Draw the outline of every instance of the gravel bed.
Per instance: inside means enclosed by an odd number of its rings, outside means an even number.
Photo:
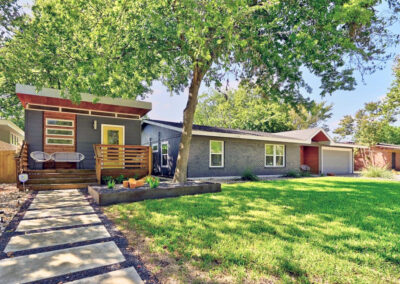
[[[19,212],[21,207],[30,196],[29,192],[19,191],[15,184],[0,184],[0,236],[2,235],[6,228],[12,220],[15,215]]]

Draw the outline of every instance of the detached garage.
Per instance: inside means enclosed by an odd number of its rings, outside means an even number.
[[[349,174],[353,173],[353,153],[352,149],[345,148],[325,147],[321,147],[321,173],[326,174],[330,173],[337,174]]]

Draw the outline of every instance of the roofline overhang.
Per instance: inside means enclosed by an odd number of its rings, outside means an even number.
[[[93,103],[93,102],[110,105],[129,107],[150,110],[152,109],[152,103],[143,101],[132,100],[117,98],[105,97],[101,97],[86,93],[81,93],[81,101]],[[60,99],[67,99],[66,97],[61,95],[61,90],[49,88],[43,88],[39,91],[37,91],[36,87],[29,85],[16,84],[16,93],[18,94],[35,95],[45,97],[55,98]],[[65,93],[68,94],[67,90]]]
[[[8,126],[10,128],[15,131],[22,136],[25,136],[25,132],[15,124],[12,122],[8,120],[6,120],[0,119],[0,125]]]
[[[252,140],[266,141],[277,142],[282,142],[298,144],[302,144],[307,143],[308,145],[307,141],[300,140],[296,139],[288,139],[277,137],[270,137],[251,135],[240,134],[228,133],[215,132],[211,131],[193,130],[192,135],[202,136],[215,137],[232,138]],[[182,133],[182,128],[168,125],[161,123],[145,120],[141,122],[165,128],[176,131]]]

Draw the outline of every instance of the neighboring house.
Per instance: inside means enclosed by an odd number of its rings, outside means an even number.
[[[59,90],[44,88],[38,93],[34,86],[16,85],[16,93],[25,109],[25,139],[28,145],[29,154],[33,151],[41,151],[51,154],[55,152],[78,152],[85,155],[83,169],[95,169],[94,149],[93,144],[134,145],[141,145],[141,117],[151,110],[151,103],[133,100],[115,99],[104,97],[98,98],[98,103],[93,103],[96,97],[89,94],[82,94],[81,104],[74,104],[69,100],[62,97]],[[57,163],[56,168],[74,168],[77,164]],[[117,160],[121,156],[109,154],[109,158]],[[33,169],[33,160],[29,157],[29,167]],[[48,167],[55,167],[49,163]]]
[[[324,130],[320,128],[274,133],[270,133],[193,125],[193,133],[188,164],[188,177],[209,177],[213,176],[226,177],[240,176],[247,169],[258,175],[273,175],[286,173],[290,170],[299,170],[301,165],[308,165],[314,174],[324,173],[347,174],[353,173],[353,148],[359,146],[334,142]],[[142,127],[142,145],[150,145],[153,149],[153,173],[168,176],[174,175],[182,130],[182,123],[154,120],[143,120]]]
[[[359,149],[355,154],[354,160],[355,166],[355,170],[357,171],[361,170],[367,166],[372,164],[373,165],[390,169],[400,170],[400,145],[387,144],[383,143],[378,143],[378,144],[368,149]]]
[[[0,119],[0,141],[11,144],[11,145],[18,146],[21,144],[24,139],[25,134],[24,131],[12,122],[7,120]]]

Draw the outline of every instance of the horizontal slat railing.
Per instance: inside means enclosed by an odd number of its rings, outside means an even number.
[[[101,183],[102,174],[106,172],[110,175],[115,176],[123,173],[127,173],[132,175],[136,174],[140,175],[147,174],[151,174],[152,164],[152,160],[151,147],[146,146],[126,145],[117,145],[95,144],[94,148],[96,164],[96,174],[98,182]]]

